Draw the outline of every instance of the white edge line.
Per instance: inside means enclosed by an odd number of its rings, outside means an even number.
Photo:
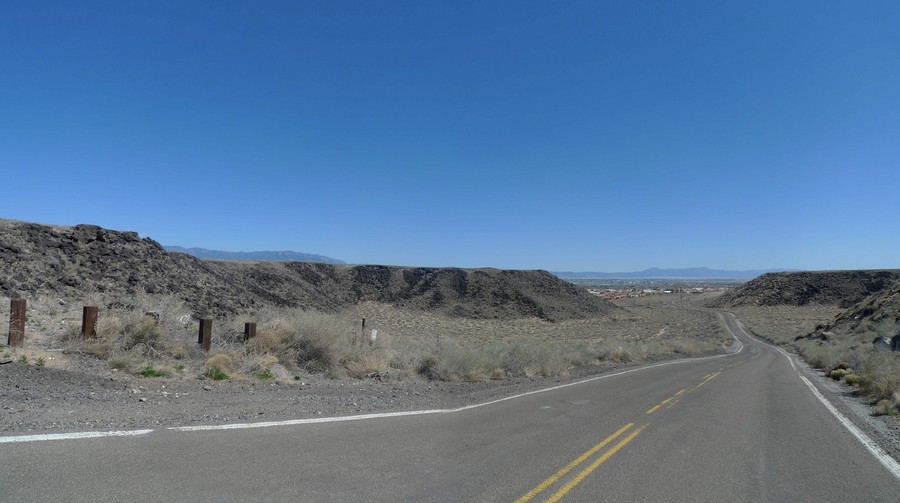
[[[83,432],[52,434],[24,435],[12,436],[0,436],[0,443],[18,443],[55,440],[84,439],[86,438],[109,437],[119,437],[138,436],[148,434],[154,431],[153,429],[146,429],[144,430],[116,431],[94,432]]]
[[[861,444],[896,478],[900,481],[900,464],[895,460],[885,451],[880,447],[868,436],[839,411],[833,405],[806,377],[801,374],[790,355],[780,348],[774,348],[784,355],[790,362],[793,369],[814,395]]]
[[[267,427],[322,423],[354,421],[378,418],[432,414],[451,412],[454,410],[448,409],[433,409],[431,410],[423,410],[368,414],[348,416],[344,416],[313,418],[279,421],[247,423],[238,423],[218,425],[206,425],[174,427],[166,428],[170,430],[186,432],[193,431],[227,430],[232,429],[262,428]]]
[[[789,362],[792,368],[815,396],[826,408],[894,477],[900,480],[900,464],[838,410],[834,406],[800,371],[795,364],[793,358],[783,349],[758,339],[749,335],[742,325],[740,328],[745,335],[761,343],[771,347],[783,355]]]

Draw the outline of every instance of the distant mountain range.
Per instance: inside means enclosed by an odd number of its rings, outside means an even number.
[[[167,251],[185,253],[203,259],[235,260],[258,261],[293,261],[316,262],[335,264],[345,264],[344,261],[317,254],[312,254],[290,251],[269,251],[235,252],[216,250],[212,250],[194,247],[190,248],[186,248],[178,246],[164,246]]]
[[[598,272],[554,272],[555,275],[563,279],[576,279],[580,280],[593,279],[691,279],[726,280],[730,279],[737,280],[750,280],[765,273],[774,272],[785,272],[790,270],[784,269],[756,270],[717,270],[704,267],[677,269],[662,269],[654,267],[643,271],[614,273]]]

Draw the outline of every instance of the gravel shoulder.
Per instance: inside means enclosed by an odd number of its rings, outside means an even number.
[[[864,401],[859,395],[858,390],[829,378],[822,371],[811,367],[799,357],[795,357],[795,363],[803,374],[810,379],[836,409],[851,421],[896,460],[900,460],[900,416],[877,416],[872,414],[872,406]]]
[[[358,380],[346,378],[328,379],[318,374],[304,374],[300,380],[284,381],[267,381],[255,379],[215,381],[204,378],[144,378],[108,371],[103,375],[42,367],[13,361],[0,366],[0,431],[19,433],[96,430],[117,430],[275,420],[455,407],[487,401],[568,382],[635,365],[610,362],[576,368],[568,377],[550,378],[517,378],[480,382],[440,382],[416,378],[399,381]],[[102,367],[85,356],[84,368],[104,372]]]

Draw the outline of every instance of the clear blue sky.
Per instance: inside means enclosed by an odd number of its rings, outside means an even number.
[[[163,243],[238,251],[286,249],[323,254],[355,263],[614,271],[695,266],[734,269],[782,267],[810,269],[900,267],[900,3],[894,1],[839,1],[348,2],[118,1],[103,2],[1,2],[0,11],[0,217],[65,225],[88,223],[137,232]]]

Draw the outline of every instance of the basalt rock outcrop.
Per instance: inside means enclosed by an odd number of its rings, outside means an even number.
[[[427,310],[452,316],[477,319],[535,317],[550,320],[597,317],[620,309],[544,271],[406,267],[371,265],[349,265],[308,262],[243,262],[203,260],[181,253],[168,252],[158,243],[133,232],[115,231],[92,225],[54,226],[0,219],[0,295],[11,297],[57,296],[61,298],[76,298],[95,293],[108,297],[144,294],[171,295],[179,298],[197,312],[217,316],[253,311],[264,306],[297,307],[334,312],[364,301],[372,301],[413,309]]]

